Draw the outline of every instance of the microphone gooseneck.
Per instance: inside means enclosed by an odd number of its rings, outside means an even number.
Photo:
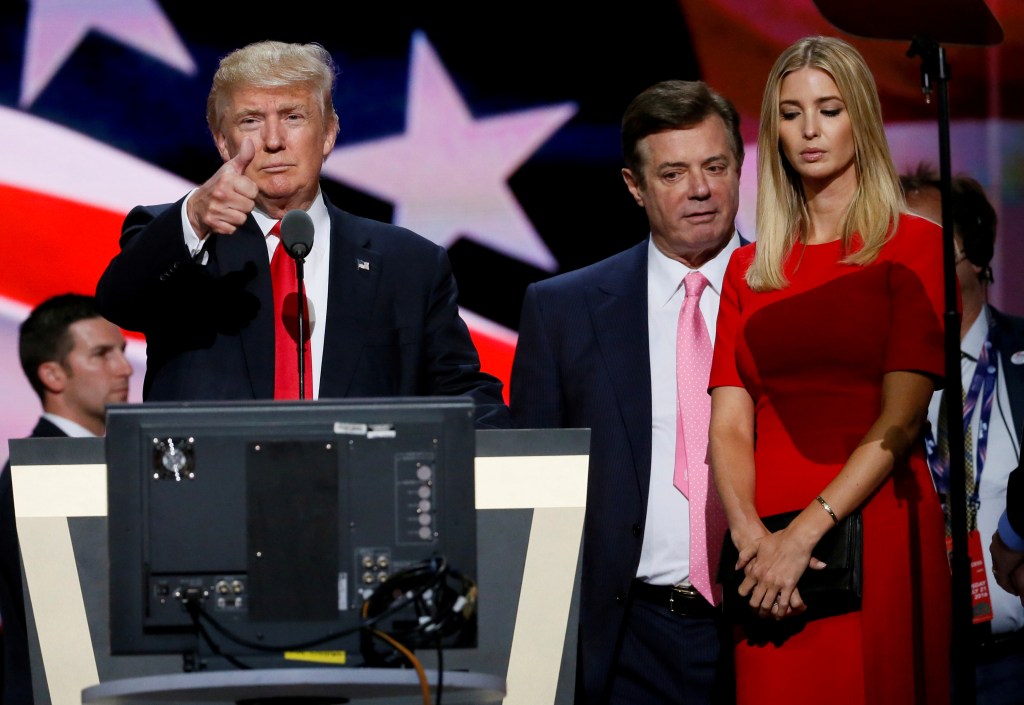
[[[312,248],[314,236],[314,226],[311,218],[305,211],[297,209],[285,214],[281,221],[280,228],[281,245],[289,256],[295,260],[297,287],[296,305],[297,309],[297,338],[299,399],[306,399],[305,378],[305,359],[304,352],[307,323],[306,316],[304,278],[304,259]]]

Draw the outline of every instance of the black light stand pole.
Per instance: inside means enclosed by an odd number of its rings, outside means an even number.
[[[949,451],[949,502],[952,539],[952,662],[953,702],[959,705],[974,705],[976,701],[975,688],[975,660],[970,565],[967,541],[967,517],[965,475],[965,449],[961,371],[960,334],[961,317],[958,304],[954,231],[951,202],[950,120],[948,94],[949,69],[943,47],[929,37],[916,35],[906,55],[921,56],[923,89],[926,97],[930,97],[933,78],[937,94],[943,239],[945,376],[946,422]]]

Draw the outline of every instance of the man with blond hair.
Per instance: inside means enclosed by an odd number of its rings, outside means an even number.
[[[499,380],[480,371],[479,357],[457,307],[457,288],[446,251],[409,230],[352,215],[331,204],[320,189],[320,170],[335,144],[339,122],[332,103],[335,69],[331,55],[319,44],[291,44],[269,41],[249,45],[222,58],[207,101],[207,121],[223,164],[212,177],[174,204],[137,207],[125,218],[120,253],[111,260],[96,289],[101,309],[111,321],[146,334],[148,357],[144,394],[145,400],[296,399],[304,382],[305,398],[468,395],[475,401],[478,426],[505,426],[509,422]],[[286,213],[305,210],[313,224],[313,243],[304,259],[304,326],[299,326],[295,265],[280,246],[279,224]],[[305,376],[295,372],[302,329]]]

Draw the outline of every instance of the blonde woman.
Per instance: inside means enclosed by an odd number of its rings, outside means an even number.
[[[940,703],[949,702],[949,571],[945,553],[943,517],[929,478],[920,435],[929,400],[943,373],[941,231],[929,221],[907,214],[884,133],[877,90],[865,61],[851,45],[836,38],[808,37],[792,45],[777,59],[766,84],[759,132],[757,242],[734,253],[725,278],[712,375],[711,465],[745,577],[738,590],[749,603],[753,617],[736,635],[738,703]],[[797,583],[804,573],[822,566],[810,553],[837,522],[860,511],[864,528],[863,598],[860,610],[810,621]],[[760,517],[799,510],[789,527],[769,533]]]

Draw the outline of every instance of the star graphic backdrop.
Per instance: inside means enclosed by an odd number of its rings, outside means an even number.
[[[800,35],[823,33],[844,36],[864,52],[877,77],[894,154],[901,169],[938,158],[935,106],[921,100],[918,65],[901,43],[851,38],[827,24],[811,0],[789,0],[784,4],[745,0],[647,0],[599,5],[526,0],[508,5],[469,3],[340,3],[327,13],[312,6],[231,16],[238,6],[131,0],[10,0],[0,5],[0,210],[5,251],[0,272],[0,441],[28,434],[40,409],[17,363],[17,327],[35,302],[64,291],[90,292],[116,248],[121,219],[134,204],[174,201],[220,166],[204,118],[206,92],[221,55],[256,40],[317,41],[330,50],[340,68],[335,101],[342,122],[339,140],[324,169],[323,188],[334,203],[351,212],[408,227],[448,248],[460,289],[460,304],[487,369],[507,382],[522,295],[528,283],[596,261],[647,237],[646,221],[622,185],[617,125],[630,98],[657,80],[703,78],[735,101],[743,117],[748,156],[741,187],[740,230],[753,238],[755,136],[763,80],[774,57]],[[1011,312],[1024,313],[1024,287],[1013,278],[1024,248],[1021,180],[1024,8],[1007,0],[990,2],[1008,39],[996,49],[950,48],[954,169],[979,177],[1000,209],[1001,227],[994,302]],[[136,369],[130,400],[139,401],[145,362],[143,339],[132,336],[129,350]]]

